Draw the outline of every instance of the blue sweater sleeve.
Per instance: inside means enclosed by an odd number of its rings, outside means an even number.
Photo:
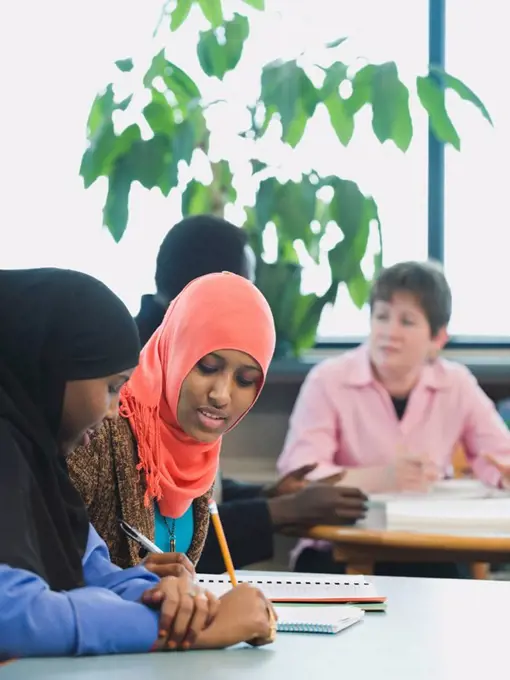
[[[111,562],[107,546],[91,525],[89,531],[89,535],[87,547],[83,562],[84,576],[87,585],[105,588],[115,593],[124,599],[134,602],[139,601],[143,592],[159,583],[159,578],[141,566],[129,568],[123,570]]]
[[[159,613],[151,610],[137,601],[145,590],[157,583],[158,579],[141,567],[121,571],[109,561],[107,547],[91,527],[83,561],[86,586],[67,592],[53,592],[41,578],[30,572],[0,564],[0,659],[18,657],[108,654],[115,653],[137,653],[149,651],[157,638]]]

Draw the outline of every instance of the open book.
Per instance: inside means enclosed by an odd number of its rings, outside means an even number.
[[[268,599],[275,603],[319,603],[356,604],[364,609],[381,610],[385,608],[386,598],[379,595],[374,585],[363,576],[339,575],[295,574],[272,572],[240,571],[235,573],[239,583],[248,583],[259,588]],[[228,575],[218,575],[198,574],[196,578],[198,583],[219,597],[228,591],[232,587]]]

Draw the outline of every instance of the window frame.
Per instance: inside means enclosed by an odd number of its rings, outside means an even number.
[[[428,227],[427,231],[428,257],[444,264],[445,238],[445,152],[444,143],[438,140],[429,126],[428,139]],[[446,0],[429,0],[429,20],[428,27],[429,63],[445,69],[446,25]],[[453,349],[482,350],[510,349],[510,336],[506,340],[500,337],[456,335],[450,338],[445,348]],[[315,348],[320,349],[347,349],[355,347],[364,341],[364,337],[323,341],[316,339]]]

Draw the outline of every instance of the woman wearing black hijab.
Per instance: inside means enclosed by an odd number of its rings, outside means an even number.
[[[154,647],[160,627],[170,632],[156,648],[205,630],[195,646],[221,646],[224,639],[239,641],[224,622],[230,602],[219,608],[212,625],[203,630],[217,603],[185,579],[165,579],[161,581],[141,566],[123,571],[111,564],[105,544],[89,524],[84,506],[68,477],[65,457],[74,447],[87,442],[89,431],[97,428],[105,417],[117,415],[118,392],[138,362],[139,342],[136,327],[123,303],[105,286],[89,276],[72,271],[43,269],[19,271],[0,271],[0,659],[27,656],[98,654],[148,651]],[[260,595],[252,601],[254,617],[247,615],[248,625],[259,615],[258,602],[266,611]],[[253,632],[263,636],[260,626]]]

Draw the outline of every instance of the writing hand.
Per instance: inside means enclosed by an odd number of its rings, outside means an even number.
[[[276,616],[271,604],[259,590],[247,584],[240,584],[220,598],[218,611],[211,625],[199,634],[192,648],[203,649],[223,648],[242,642],[247,642],[253,645],[258,646],[273,642],[276,634]]]
[[[419,456],[406,454],[398,457],[393,464],[389,466],[388,470],[391,480],[390,484],[396,491],[405,492],[414,492],[423,493],[428,492],[433,484],[439,480],[441,476],[439,467],[425,455]]]
[[[500,472],[501,476],[501,486],[506,489],[510,489],[510,463],[504,463],[500,462],[497,458],[490,454],[485,454],[484,458],[496,468]]]

